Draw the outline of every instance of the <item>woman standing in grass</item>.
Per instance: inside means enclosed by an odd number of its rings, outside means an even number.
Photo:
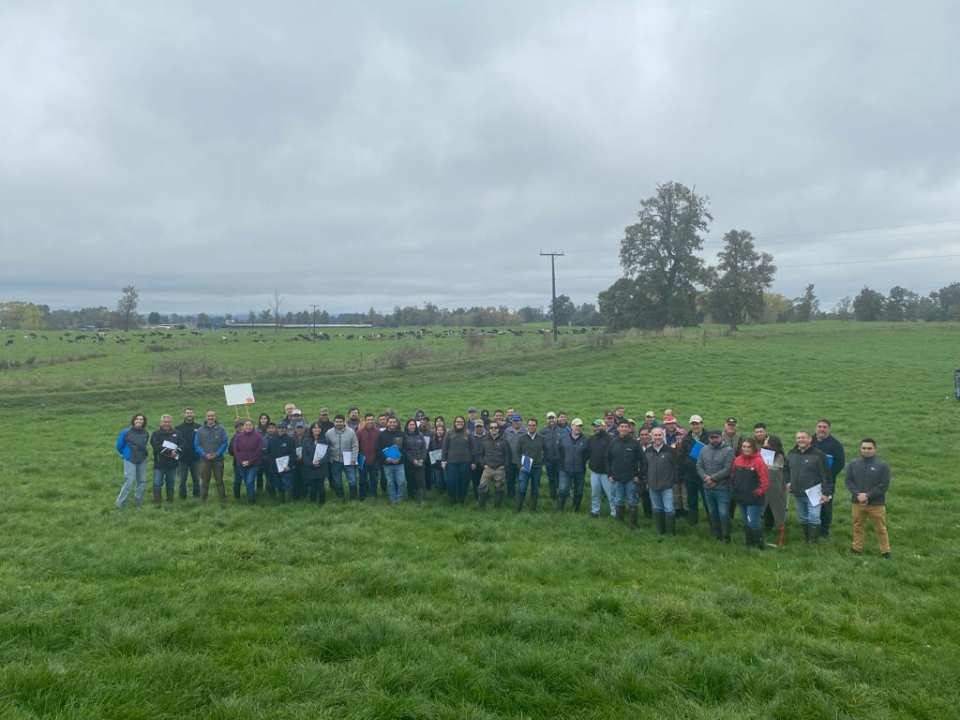
[[[245,487],[248,504],[256,503],[256,479],[261,463],[263,455],[263,445],[261,435],[254,429],[252,420],[248,418],[243,421],[240,431],[234,435],[232,442],[234,460],[241,482]],[[239,487],[234,487],[235,498],[239,499]]]
[[[452,431],[445,436],[442,447],[442,464],[446,474],[447,489],[451,503],[464,503],[470,476],[471,466],[473,458],[473,442],[466,428],[466,419],[462,416],[456,416],[454,422]]]
[[[416,497],[418,503],[422,505],[424,498],[424,470],[427,459],[427,447],[425,439],[421,433],[416,420],[408,419],[405,425],[405,431],[403,439],[403,456],[405,464],[405,474],[410,490],[411,497]]]
[[[149,435],[147,431],[147,419],[145,415],[138,413],[133,416],[128,427],[120,432],[116,441],[116,449],[123,459],[124,477],[124,482],[116,501],[117,508],[125,507],[129,494],[135,483],[135,503],[137,507],[141,507],[145,490]]]
[[[314,422],[310,427],[309,433],[305,435],[302,441],[302,471],[309,501],[325,504],[325,482],[329,472],[328,450],[316,450],[320,446],[328,446],[323,427],[319,422]],[[318,453],[323,456],[318,459]]]
[[[785,454],[782,442],[777,436],[767,435],[763,444],[763,448],[774,453],[772,461],[767,467],[769,479],[769,486],[765,495],[764,512],[769,509],[774,519],[774,526],[777,532],[776,547],[781,548],[785,545],[785,525],[787,509],[787,494],[784,474]]]
[[[263,413],[259,416],[256,430],[261,438],[262,444],[262,450],[261,454],[262,460],[257,472],[256,483],[256,493],[262,493],[264,489],[264,480],[268,473],[266,455],[268,435],[267,428],[270,422],[270,417],[267,413]]]
[[[446,433],[445,423],[442,418],[438,416],[435,420],[433,433],[430,445],[430,450],[442,450]],[[445,470],[440,459],[431,464],[431,469],[432,483],[440,493],[446,492]]]
[[[741,443],[741,454],[734,459],[731,474],[734,498],[740,506],[745,522],[745,542],[747,547],[754,546],[762,550],[763,543],[761,519],[765,493],[769,485],[769,478],[767,467],[759,453],[756,442],[753,438],[744,438]]]

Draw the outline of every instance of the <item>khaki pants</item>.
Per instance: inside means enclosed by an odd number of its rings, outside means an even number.
[[[886,524],[885,505],[864,505],[856,502],[852,506],[852,518],[853,526],[852,549],[857,552],[862,552],[864,547],[864,526],[868,517],[872,520],[880,545],[880,553],[890,553],[890,546]]]
[[[502,466],[497,468],[493,468],[485,465],[479,483],[479,493],[485,493],[489,492],[489,487],[492,482],[497,490],[503,490],[505,483],[505,468]]]
[[[224,501],[226,496],[223,477],[224,473],[224,462],[222,458],[218,458],[213,460],[204,459],[201,460],[201,495],[204,500],[207,498],[211,474],[215,480],[220,501]]]

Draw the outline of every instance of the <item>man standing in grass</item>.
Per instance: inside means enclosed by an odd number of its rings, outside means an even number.
[[[695,414],[690,417],[689,422],[690,429],[680,442],[679,453],[679,460],[680,468],[678,480],[683,485],[686,492],[687,504],[687,520],[690,525],[698,525],[699,517],[699,500],[703,493],[703,483],[697,471],[697,458],[694,449],[699,442],[701,446],[706,446],[709,441],[709,437],[703,427],[703,420],[700,415]]]
[[[787,490],[794,496],[798,519],[802,526],[806,543],[817,543],[820,534],[819,530],[822,502],[831,500],[833,490],[824,454],[812,446],[812,437],[808,431],[802,430],[795,434],[796,447],[787,455],[788,479]],[[814,504],[806,491],[817,486],[821,487],[821,503]]]
[[[720,430],[713,430],[708,435],[708,444],[701,450],[696,463],[697,472],[703,482],[706,507],[712,534],[717,540],[730,543],[730,509],[731,500],[730,477],[734,456],[734,450],[723,443]]]
[[[523,433],[523,429],[521,423],[523,418],[518,414],[507,414],[511,424],[505,428],[503,434],[510,447],[511,453],[511,461],[507,468],[506,474],[507,496],[511,498],[515,497],[516,484],[519,473],[520,461],[519,449],[518,448],[520,438]]]
[[[562,512],[568,496],[572,493],[572,504],[574,512],[579,512],[583,494],[584,478],[589,451],[587,437],[582,433],[583,421],[579,418],[573,418],[570,433],[561,431],[560,440],[560,458],[557,509]]]
[[[651,433],[652,443],[645,451],[647,486],[652,505],[658,535],[675,534],[675,516],[673,490],[677,473],[676,449],[667,445],[664,427],[653,428]]]
[[[831,488],[835,487],[836,479],[845,466],[845,455],[843,446],[831,433],[831,424],[829,420],[823,418],[817,421],[812,445],[825,455]],[[822,538],[828,538],[833,516],[833,505],[832,500],[822,505],[820,519],[820,534]]]
[[[486,505],[489,495],[490,485],[493,484],[495,491],[495,507],[500,508],[503,501],[506,472],[505,468],[510,462],[510,448],[502,434],[500,426],[495,422],[490,425],[488,432],[481,441],[480,462],[483,468],[480,481],[478,505],[482,510]]]
[[[224,454],[228,446],[228,436],[226,430],[218,423],[216,411],[208,410],[205,417],[205,423],[197,429],[194,441],[194,448],[196,453],[201,459],[201,499],[206,502],[208,495],[211,474],[216,481],[219,498],[222,504],[226,499],[224,481]]]
[[[558,492],[560,452],[560,438],[561,432],[557,425],[557,414],[551,411],[546,414],[547,426],[541,431],[544,441],[544,466],[548,480],[550,498],[556,501]]]
[[[736,417],[730,416],[725,419],[722,437],[722,443],[727,446],[733,448],[735,455],[739,454],[741,445],[742,439],[738,432],[738,421]]]
[[[153,493],[153,500],[155,505],[160,506],[162,497],[162,491],[165,485],[167,502],[172,503],[173,495],[179,461],[181,438],[172,425],[172,417],[168,414],[163,414],[160,419],[158,430],[153,432],[150,439],[154,460]]]
[[[608,452],[612,439],[606,431],[604,421],[598,417],[593,423],[593,434],[588,441],[588,452],[591,481],[591,507],[590,514],[591,518],[599,518],[601,508],[602,498],[605,494],[612,516],[616,511],[616,504],[614,495],[608,475]]]
[[[517,445],[517,450],[520,460],[518,481],[517,504],[516,510],[521,512],[525,499],[527,487],[530,486],[530,510],[536,512],[538,503],[539,490],[544,453],[544,438],[538,431],[538,421],[534,418],[530,418],[527,423],[527,432],[520,436]]]
[[[359,452],[359,445],[356,434],[353,430],[346,425],[346,418],[341,414],[337,414],[334,418],[334,427],[328,431],[326,436],[329,446],[331,473],[331,482],[337,495],[344,499],[342,484],[342,475],[346,475],[350,499],[357,499],[356,459]],[[348,453],[349,457],[344,454]]]
[[[199,486],[198,457],[194,449],[194,437],[199,426],[195,421],[195,411],[191,408],[184,408],[183,422],[175,428],[181,442],[181,452],[178,464],[179,494],[181,499],[185,499],[187,495],[187,487],[186,483],[188,472],[192,481],[192,493],[193,497],[199,496],[200,490]]]
[[[380,433],[373,414],[367,413],[364,417],[364,425],[356,432],[359,451],[363,458],[363,466],[360,471],[359,488],[359,499],[363,500],[368,496],[372,498],[376,497],[379,477],[381,460],[378,449]]]
[[[864,525],[868,517],[872,520],[879,543],[882,557],[889,560],[891,556],[890,545],[886,523],[885,502],[885,494],[889,487],[891,476],[889,465],[876,457],[876,442],[871,438],[864,438],[860,443],[859,449],[860,457],[852,462],[847,468],[845,483],[847,489],[851,492],[853,529],[852,542],[852,553],[862,554],[864,547]]]
[[[637,527],[637,503],[638,491],[644,477],[644,459],[638,443],[631,433],[628,421],[624,420],[618,427],[618,436],[612,439],[608,451],[608,475],[614,497],[616,519],[623,521],[625,517],[625,504],[630,507],[630,523],[633,528]]]

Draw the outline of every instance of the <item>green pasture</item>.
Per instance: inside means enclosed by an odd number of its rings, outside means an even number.
[[[544,342],[537,329],[491,336],[472,346],[459,335],[294,342],[292,332],[174,333],[168,338],[68,342],[55,333],[0,332],[0,485],[4,490],[0,576],[0,718],[927,718],[939,720],[960,715],[960,522],[957,518],[960,404],[952,396],[952,372],[960,363],[960,324],[823,323],[750,327],[731,337],[718,328],[618,337],[611,348],[590,340],[595,333],[565,335],[557,348]],[[833,538],[817,547],[804,546],[792,512],[785,550],[747,551],[739,534],[728,547],[679,522],[677,537],[659,541],[646,521],[635,532],[609,518],[555,513],[545,501],[537,515],[449,506],[439,497],[391,508],[383,499],[347,504],[201,504],[192,499],[167,507],[117,510],[112,504],[123,478],[113,439],[135,411],[144,411],[154,429],[160,413],[212,407],[229,419],[221,385],[253,380],[259,411],[277,415],[284,401],[295,401],[312,420],[320,406],[455,415],[472,404],[492,410],[513,406],[526,415],[561,409],[587,420],[622,402],[631,416],[671,407],[684,419],[696,411],[714,428],[731,413],[747,428],[760,419],[784,437],[826,415],[852,458],[860,436],[872,435],[894,470],[887,508],[894,560],[880,560],[871,528],[864,557],[850,555],[848,497],[839,492]],[[419,347],[401,369],[390,366],[397,347]],[[192,369],[178,378],[175,361]]]

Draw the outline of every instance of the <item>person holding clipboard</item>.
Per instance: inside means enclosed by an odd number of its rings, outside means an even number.
[[[317,421],[310,425],[309,433],[305,434],[301,442],[301,453],[302,461],[301,470],[307,493],[308,500],[323,505],[325,501],[325,483],[329,470],[329,446],[325,436],[323,426]]]
[[[160,417],[159,428],[151,434],[150,443],[153,450],[154,467],[153,480],[153,500],[155,505],[160,506],[162,499],[162,491],[165,485],[167,502],[171,503],[173,499],[174,488],[176,483],[181,447],[179,435],[172,424],[172,416],[165,414]]]
[[[795,435],[796,447],[787,455],[787,490],[794,496],[798,519],[803,528],[806,544],[816,544],[820,535],[820,517],[822,501],[830,502],[832,487],[828,486],[829,478],[826,457],[820,450],[812,446],[812,436],[807,430],[800,430]]]

